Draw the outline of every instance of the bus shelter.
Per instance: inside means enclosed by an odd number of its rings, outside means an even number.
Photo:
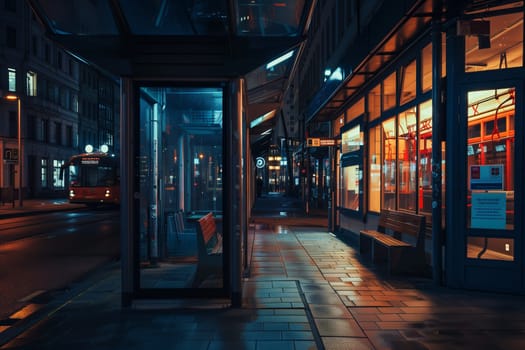
[[[170,0],[146,1],[109,0],[105,1],[75,0],[66,2],[55,0],[28,0],[29,4],[52,38],[83,60],[121,79],[120,148],[122,301],[129,306],[135,299],[150,298],[217,297],[230,298],[232,305],[240,305],[242,275],[249,266],[249,249],[251,240],[248,234],[249,211],[254,196],[252,143],[258,136],[250,128],[250,122],[278,108],[303,48],[306,33],[315,1],[305,0],[272,1],[226,0],[175,1]],[[215,229],[204,234],[199,221],[210,212]]]

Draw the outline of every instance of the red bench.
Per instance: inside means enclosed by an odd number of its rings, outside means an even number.
[[[222,272],[222,253],[223,251],[222,236],[217,230],[216,220],[212,213],[210,212],[197,221],[197,240],[198,264],[193,285],[196,287],[204,280],[211,275],[220,275]]]

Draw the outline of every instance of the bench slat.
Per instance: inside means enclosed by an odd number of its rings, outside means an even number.
[[[425,216],[407,212],[390,210],[381,210],[377,230],[369,229],[360,230],[360,249],[361,253],[370,252],[374,261],[379,261],[381,257],[387,260],[389,272],[401,270],[405,270],[408,267],[421,271],[425,263]],[[411,236],[415,242],[411,243],[403,240],[403,236]],[[379,251],[381,245],[383,253]],[[411,253],[406,254],[401,252]],[[387,254],[384,253],[385,249]]]

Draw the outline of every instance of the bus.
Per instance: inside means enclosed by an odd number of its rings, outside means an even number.
[[[96,206],[104,204],[116,205],[120,205],[120,179],[119,158],[112,154],[101,152],[93,152],[91,153],[85,153],[72,156],[63,168],[67,172],[68,186],[68,199],[70,203],[76,203],[85,204],[89,206]]]

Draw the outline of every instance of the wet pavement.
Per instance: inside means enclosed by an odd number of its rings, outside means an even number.
[[[451,289],[434,285],[432,280],[412,277],[387,277],[381,266],[376,266],[361,258],[355,247],[326,230],[326,218],[315,214],[301,215],[301,204],[296,200],[275,194],[258,201],[256,208],[262,205],[276,208],[272,217],[271,210],[255,210],[252,225],[256,232],[251,273],[243,282],[243,302],[241,308],[231,308],[226,301],[217,300],[206,303],[181,302],[164,300],[136,303],[130,308],[121,308],[120,268],[118,264],[111,265],[72,288],[70,292],[39,307],[26,318],[25,324],[0,325],[0,349],[193,349],[248,349],[252,350],[313,349],[525,349],[525,298],[520,296]]]

